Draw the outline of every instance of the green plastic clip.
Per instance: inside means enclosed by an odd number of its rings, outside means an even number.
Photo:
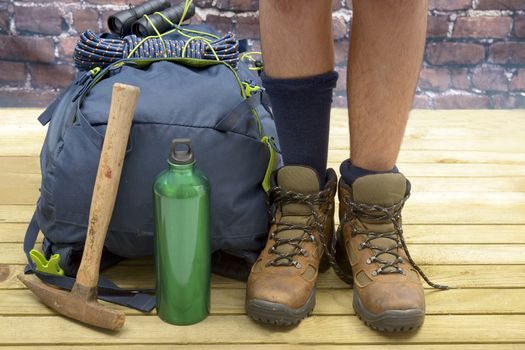
[[[244,82],[242,82],[243,88],[245,92],[245,94],[247,98],[251,97],[254,93],[261,90],[261,87],[252,83]]]
[[[96,67],[90,70],[91,77],[95,77],[101,70],[101,68],[100,67]]]
[[[59,266],[60,256],[59,254],[55,254],[50,257],[49,262],[45,257],[40,251],[33,249],[29,253],[32,260],[36,266],[36,271],[54,275],[63,276],[65,275],[63,269]]]
[[[271,175],[276,165],[277,157],[277,153],[275,149],[272,140],[267,136],[263,136],[265,137],[262,137],[261,141],[266,144],[268,148],[270,153],[270,157],[268,166],[262,183],[263,188],[267,193],[269,190],[271,185],[270,182]]]

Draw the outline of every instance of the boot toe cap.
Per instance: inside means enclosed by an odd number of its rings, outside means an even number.
[[[361,301],[368,311],[377,314],[387,311],[414,310],[418,310],[425,311],[425,307],[424,290],[420,284],[410,283],[391,283],[387,284],[377,283],[359,291],[356,291]]]
[[[301,279],[289,276],[286,279],[279,276],[271,275],[252,276],[252,274],[249,279],[247,287],[247,300],[261,300],[286,306],[293,309],[299,308],[305,305],[313,292],[313,287]]]

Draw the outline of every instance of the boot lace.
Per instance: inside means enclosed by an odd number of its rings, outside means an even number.
[[[356,203],[344,197],[343,202],[347,205],[348,210],[341,221],[339,228],[341,231],[345,224],[354,218],[360,221],[365,221],[375,223],[391,222],[393,226],[393,230],[384,232],[377,232],[370,230],[365,230],[352,226],[352,236],[361,235],[365,235],[366,239],[358,246],[358,251],[367,248],[371,250],[373,254],[367,261],[368,264],[375,263],[381,265],[371,273],[375,276],[382,274],[392,274],[394,273],[405,274],[405,271],[399,265],[404,263],[404,259],[397,253],[397,248],[402,248],[409,262],[429,286],[438,289],[450,289],[445,285],[436,284],[429,279],[419,266],[415,263],[410,254],[403,235],[403,230],[401,220],[401,211],[405,203],[409,197],[408,193],[402,200],[389,207]],[[392,245],[387,248],[384,248],[374,245],[374,239],[385,238],[392,241]],[[391,256],[395,259],[385,260],[384,256]]]
[[[277,228],[270,234],[270,239],[274,241],[268,252],[277,256],[268,262],[266,266],[294,266],[301,269],[302,265],[294,258],[298,255],[309,256],[309,252],[303,248],[303,242],[313,242],[317,245],[321,243],[313,233],[316,229],[319,237],[323,241],[324,224],[324,220],[321,220],[318,207],[326,203],[330,197],[330,190],[325,190],[315,194],[305,195],[291,191],[287,191],[280,187],[272,187],[269,194],[270,202],[284,206],[288,204],[305,204],[308,208],[308,216],[312,217],[311,224],[301,224],[287,223],[282,220],[277,221],[275,215],[277,211],[268,213],[271,218],[270,222]],[[289,238],[280,238],[279,233],[292,230],[298,230],[302,232],[300,235]],[[292,251],[286,253],[278,250],[278,247],[286,244],[295,247]]]

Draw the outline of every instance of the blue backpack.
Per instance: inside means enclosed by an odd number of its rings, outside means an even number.
[[[197,167],[209,178],[211,187],[211,229],[214,272],[244,280],[265,242],[268,230],[268,212],[266,196],[270,174],[281,160],[277,151],[275,126],[260,79],[242,61],[236,70],[220,62],[183,58],[127,59],[112,64],[104,69],[83,74],[56,99],[39,117],[41,124],[49,126],[41,154],[41,194],[25,238],[24,247],[29,263],[25,272],[32,272],[46,282],[65,288],[71,288],[82,254],[92,193],[107,121],[113,84],[118,82],[138,86],[141,90],[130,135],[117,197],[106,241],[101,266],[105,268],[125,258],[136,258],[153,255],[153,230],[152,187],[155,176],[165,168],[170,143],[173,138],[190,138],[193,143]],[[155,304],[152,295],[121,289],[101,276],[99,287],[99,298],[145,311],[151,310]],[[46,260],[58,253],[60,267],[66,276],[47,273],[36,266],[37,259],[29,257],[40,229],[44,235],[42,247]]]

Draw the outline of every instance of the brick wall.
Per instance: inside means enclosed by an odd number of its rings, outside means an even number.
[[[414,106],[420,108],[525,108],[525,0],[430,0],[428,35],[423,66]],[[84,0],[80,1],[64,0],[0,0],[0,106],[43,106],[56,96],[59,90],[68,84],[74,77],[71,55],[79,33],[89,28],[98,31],[104,31],[107,18],[111,13],[143,0]],[[234,31],[242,38],[249,38],[253,49],[259,49],[257,0],[194,0],[198,7],[194,22],[206,22],[224,31]],[[352,17],[351,0],[334,0],[333,15],[336,60],[340,78],[335,94],[334,102],[336,106],[345,107],[346,58]]]

